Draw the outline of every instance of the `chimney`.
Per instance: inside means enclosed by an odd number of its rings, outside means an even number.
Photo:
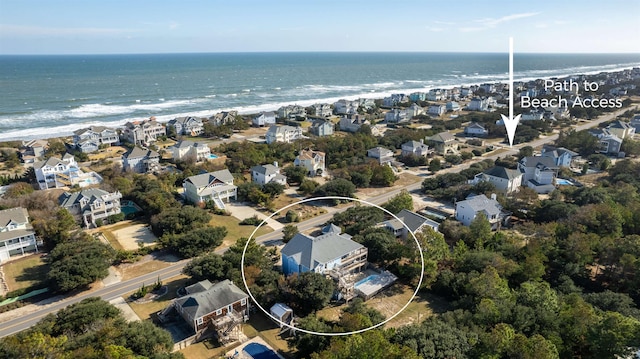
[[[278,162],[276,161],[274,161],[273,164],[277,169],[278,166]]]
[[[421,138],[420,141],[421,144],[424,144],[424,138]]]
[[[496,194],[494,193],[491,194],[491,199],[495,201],[497,198]]]

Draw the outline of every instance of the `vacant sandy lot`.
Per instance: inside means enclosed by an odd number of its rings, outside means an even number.
[[[139,248],[139,243],[142,243],[145,247],[155,243],[157,239],[155,235],[151,231],[147,225],[143,224],[133,224],[133,225],[120,229],[116,230],[112,232],[116,239],[125,250],[135,250]]]

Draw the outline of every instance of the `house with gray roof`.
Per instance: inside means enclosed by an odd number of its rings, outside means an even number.
[[[273,112],[263,112],[253,118],[252,121],[253,125],[259,127],[267,126],[272,125],[276,123],[276,114]]]
[[[411,140],[401,145],[401,154],[403,157],[413,155],[421,157],[425,157],[429,154],[429,150],[428,145],[424,144],[424,140],[419,141],[415,141]]]
[[[431,227],[433,230],[438,231],[439,223],[412,211],[404,209],[395,215],[399,219],[393,218],[383,222],[383,226],[392,232],[397,237],[404,239],[409,238],[409,231],[415,233],[426,227]]]
[[[127,122],[125,125],[122,133],[125,140],[136,145],[147,145],[156,141],[158,137],[166,135],[166,129],[164,125],[156,121],[155,117],[152,117],[148,120],[143,121]]]
[[[109,216],[116,215],[121,213],[121,207],[120,200],[122,197],[121,193],[117,191],[111,193],[98,188],[91,188],[76,192],[66,192],[61,195],[58,200],[61,207],[67,209],[76,219],[80,219],[82,223],[85,227],[96,227],[96,220],[101,220],[107,224]]]
[[[189,116],[181,117],[170,120],[167,124],[167,130],[172,129],[175,133],[177,135],[198,136],[203,132],[204,128],[203,122],[200,118]]]
[[[251,171],[252,181],[260,185],[264,185],[271,182],[280,183],[278,184],[286,185],[287,177],[280,173],[280,169],[277,162],[274,162],[274,164],[268,164],[251,167]]]
[[[469,226],[479,213],[482,213],[487,219],[491,225],[493,230],[497,230],[508,221],[510,214],[504,211],[502,207],[495,198],[493,194],[492,198],[488,198],[483,194],[470,197],[465,200],[456,202],[455,207],[455,218],[465,226]]]
[[[612,134],[615,135],[621,139],[631,138],[635,135],[636,131],[635,127],[631,126],[631,124],[623,121],[617,120],[608,125],[606,129]]]
[[[73,143],[76,148],[82,152],[87,153],[97,151],[101,145],[112,145],[119,144],[120,140],[118,132],[114,129],[112,129],[102,126],[94,126],[74,131],[73,139]]]
[[[160,155],[155,151],[139,147],[136,146],[122,156],[123,162],[123,169],[126,171],[132,171],[136,173],[145,173],[154,171],[159,169]]]
[[[394,152],[386,148],[382,147],[376,147],[371,149],[367,150],[367,157],[375,160],[381,165],[385,164],[389,164],[394,161]]]
[[[183,183],[184,193],[184,197],[188,202],[200,205],[210,200],[214,202],[215,206],[221,209],[225,209],[224,201],[228,202],[232,196],[236,200],[237,198],[237,186],[234,185],[234,180],[233,176],[228,169],[221,170],[197,175],[186,178]]]
[[[17,207],[0,211],[0,264],[8,261],[11,257],[22,256],[28,253],[34,252],[38,252],[38,245],[42,245],[42,241],[36,239],[35,233],[30,223],[27,210],[22,207]]]
[[[457,153],[458,148],[458,144],[455,138],[451,133],[447,132],[442,132],[427,138],[427,143],[439,154],[444,155],[449,154],[453,154]]]
[[[203,333],[206,329],[210,328],[214,330],[219,340],[225,342],[235,339],[239,334],[239,325],[249,319],[248,295],[231,281],[227,279],[214,284],[207,281],[200,282],[189,287],[188,294],[175,300],[168,308],[161,312],[164,315],[174,309],[193,331],[195,335]]]
[[[320,119],[314,119],[308,131],[312,134],[319,137],[326,136],[330,136],[334,134],[334,124],[330,120]]]
[[[473,122],[464,128],[464,133],[466,136],[477,137],[483,137],[488,135],[488,131],[485,127],[480,124],[476,122]]]
[[[497,190],[509,194],[514,192],[518,192],[522,184],[523,174],[518,170],[514,170],[499,166],[494,167],[486,170],[476,175],[469,183],[474,185],[483,182],[488,182],[493,184]]]
[[[276,142],[280,142],[289,143],[299,139],[303,138],[302,129],[301,127],[297,127],[285,125],[272,125],[269,129],[265,135],[266,143],[269,144]]]
[[[573,161],[579,158],[579,154],[573,151],[567,149],[563,147],[557,147],[550,145],[544,145],[541,151],[541,156],[553,158],[557,166],[564,167],[571,167]]]
[[[318,273],[341,277],[360,272],[367,268],[367,248],[352,240],[349,235],[341,233],[341,229],[334,225],[329,225],[324,228],[320,236],[315,237],[301,233],[296,234],[281,250],[283,274],[287,275],[312,271]]]
[[[75,185],[82,187],[98,184],[102,182],[102,177],[93,171],[85,173],[79,167],[73,155],[67,153],[61,158],[51,157],[44,161],[35,162],[33,166],[38,185],[41,190],[57,188],[71,187]]]
[[[551,193],[555,188],[554,181],[559,168],[554,158],[546,156],[528,156],[521,159],[518,163],[518,170],[523,174],[522,183],[521,184],[533,189],[538,193]]]
[[[171,146],[167,149],[171,152],[172,158],[175,161],[183,161],[191,159],[197,162],[202,161],[206,161],[211,156],[211,151],[208,145],[204,143],[200,142],[194,142],[186,140],[182,140]]]

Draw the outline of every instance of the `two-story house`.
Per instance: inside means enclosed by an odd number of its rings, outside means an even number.
[[[364,116],[357,114],[352,115],[347,115],[342,117],[339,122],[339,127],[341,131],[354,133],[358,132],[363,125],[370,125],[370,123]]]
[[[466,136],[477,137],[483,137],[488,135],[488,130],[483,126],[482,125],[475,122],[473,122],[464,128],[464,133]]]
[[[451,133],[447,132],[443,132],[427,138],[427,142],[437,153],[442,155],[451,154],[455,154],[458,149],[458,144],[455,138]]]
[[[401,156],[408,156],[413,155],[421,157],[425,157],[429,154],[429,150],[428,145],[424,144],[424,140],[418,141],[420,142],[411,140],[401,145]]]
[[[112,145],[119,144],[120,140],[119,134],[116,130],[101,126],[93,126],[91,127],[74,131],[73,140],[74,147],[75,147],[82,152],[87,153],[97,151],[101,145]]]
[[[149,149],[145,149],[136,146],[122,156],[123,162],[123,169],[126,171],[132,171],[136,173],[145,173],[154,171],[159,168],[160,155],[154,151]]]
[[[161,317],[174,310],[189,326],[196,338],[208,328],[213,329],[219,341],[225,343],[239,339],[241,331],[239,325],[249,320],[249,296],[228,279],[226,279],[217,283],[213,284],[206,280],[185,288],[188,294],[173,301],[171,305],[161,312]]]
[[[498,203],[494,194],[492,198],[488,198],[483,194],[480,195],[472,196],[462,201],[456,202],[454,215],[456,219],[466,226],[470,225],[479,213],[482,213],[490,223],[493,230],[497,230],[508,221],[510,214],[507,212],[503,211],[503,207]]]
[[[266,143],[269,144],[276,142],[280,142],[289,143],[299,139],[303,138],[302,131],[302,127],[297,127],[285,125],[274,125],[269,128],[265,136]]]
[[[528,187],[533,189],[538,193],[551,193],[555,188],[554,183],[559,168],[554,158],[545,156],[529,156],[521,159],[518,163],[518,170],[523,174],[522,183]]]
[[[360,106],[357,100],[354,101],[342,99],[333,104],[334,107],[333,112],[338,115],[348,115],[357,114],[359,106]]]
[[[7,261],[12,257],[17,256],[21,256],[31,252],[38,252],[38,245],[42,245],[42,241],[37,240],[33,229],[29,221],[28,213],[26,209],[21,207],[17,207],[0,211],[0,264]]]
[[[330,104],[324,103],[320,104],[314,104],[313,107],[315,112],[315,116],[320,117],[329,117],[333,115],[333,110]]]
[[[228,169],[195,175],[187,178],[183,181],[184,195],[188,202],[200,205],[209,200],[213,201],[216,206],[221,209],[225,208],[224,201],[228,202],[232,196],[234,200],[237,200],[237,186],[234,185],[234,180],[233,176]]]
[[[631,126],[630,123],[625,122],[617,120],[607,126],[606,129],[612,134],[623,140],[627,138],[633,138],[636,132],[635,127]]]
[[[100,183],[103,179],[95,172],[84,173],[79,167],[73,155],[66,153],[62,159],[51,157],[45,161],[36,162],[33,167],[38,185],[40,190],[65,187],[70,187],[76,184],[81,187],[85,187],[91,185]]]
[[[579,158],[579,154],[573,151],[567,149],[563,147],[557,147],[549,145],[544,145],[541,151],[541,156],[545,157],[549,157],[553,158],[556,165],[560,167],[564,167],[571,168],[573,161]]]
[[[402,109],[390,109],[385,115],[384,119],[387,124],[398,124],[411,122],[410,121],[412,117],[410,112]]]
[[[121,207],[120,200],[122,197],[121,193],[117,191],[110,193],[104,190],[97,188],[85,189],[79,192],[66,192],[59,197],[59,202],[60,206],[66,209],[76,218],[81,220],[82,224],[86,227],[94,227],[97,225],[96,221],[101,220],[106,224],[108,221],[108,217],[112,215],[116,215],[121,213]]]
[[[259,127],[270,126],[275,124],[276,122],[276,114],[273,112],[262,112],[253,118],[252,121],[253,125]]]
[[[430,105],[427,112],[429,115],[438,116],[438,117],[443,115],[446,111],[446,107],[443,105]]]
[[[236,119],[238,115],[238,111],[223,111],[218,113],[217,113],[210,117],[209,118],[209,122],[213,124],[215,126],[219,126],[228,124],[233,123]]]
[[[125,124],[123,131],[123,138],[128,142],[138,145],[147,145],[153,142],[157,141],[158,137],[166,135],[166,128],[155,120],[155,117],[151,117],[149,120],[143,121],[129,122]]]
[[[273,164],[269,164],[254,166],[250,170],[253,182],[260,185],[264,185],[271,182],[280,183],[278,184],[286,185],[287,177],[280,173],[280,169],[277,162]]]
[[[474,185],[480,182],[488,182],[494,185],[497,190],[508,194],[518,192],[522,184],[523,174],[518,170],[514,170],[499,166],[494,167],[486,170],[476,175],[469,183]]]
[[[386,148],[380,147],[376,147],[371,149],[367,150],[367,157],[375,160],[381,165],[385,164],[389,164],[394,161],[394,152]]]
[[[207,144],[199,142],[194,143],[194,142],[186,140],[182,140],[167,149],[171,152],[172,158],[175,161],[183,161],[191,159],[197,162],[201,161],[205,161],[210,158],[211,152],[210,148]]]
[[[317,119],[313,120],[311,125],[309,128],[309,133],[319,137],[326,136],[332,136],[334,133],[334,124],[328,120]]]
[[[188,116],[184,117],[181,117],[170,120],[167,124],[167,130],[174,131],[176,135],[196,136],[200,135],[203,131],[204,127],[202,120],[199,118]]]
[[[305,107],[298,105],[287,105],[279,108],[277,112],[278,118],[289,119],[302,118],[306,118],[307,114]]]
[[[48,141],[41,139],[34,139],[36,140],[23,141],[19,153],[20,158],[23,163],[34,163],[39,160],[41,160],[48,148]]]
[[[308,172],[308,176],[312,177],[317,176],[323,176],[327,174],[325,164],[325,153],[320,151],[306,150],[301,150],[299,154],[295,157],[294,164],[296,166],[301,166],[306,168]]]

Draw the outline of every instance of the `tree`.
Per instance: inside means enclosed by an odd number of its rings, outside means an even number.
[[[533,147],[532,147],[528,145],[519,149],[518,158],[519,160],[525,157],[533,156]]]
[[[375,207],[358,205],[349,208],[345,211],[334,214],[333,218],[330,222],[344,229],[344,232],[351,235],[355,235],[372,226],[383,221],[384,217],[384,212]]]
[[[392,168],[387,165],[381,165],[379,166],[374,166],[371,179],[371,184],[381,186],[391,186],[395,182],[397,178],[394,173]]]
[[[17,198],[34,192],[34,190],[32,186],[28,183],[24,182],[17,182],[10,186],[4,194],[5,199],[6,198]]]
[[[182,207],[170,207],[166,209],[159,214],[152,217],[151,223],[154,233],[158,236],[162,236],[165,234],[181,234],[203,226],[209,222],[212,216],[204,210],[200,208],[192,206],[184,206]]]
[[[417,359],[421,357],[409,348],[400,344],[392,343],[386,338],[380,330],[372,330],[366,332],[352,335],[332,341],[330,346],[325,350],[311,356],[314,359],[365,359],[374,358],[397,359]]]
[[[173,349],[174,344],[171,335],[168,331],[158,328],[150,321],[134,321],[127,324],[122,333],[122,336],[127,339],[125,346],[129,348],[137,354],[142,356],[152,358],[156,356],[156,353],[170,353]]]
[[[189,276],[196,281],[201,281],[207,279],[213,281],[218,281],[224,279],[230,266],[229,263],[224,260],[222,256],[213,252],[211,252],[195,258],[186,265],[183,270],[183,273]]]
[[[284,191],[285,186],[282,184],[275,182],[271,182],[267,183],[262,186],[262,192],[272,197],[272,198],[283,193]]]
[[[175,235],[169,235],[161,237],[160,241],[176,252],[184,258],[190,258],[196,256],[201,253],[205,253],[213,250],[222,243],[223,239],[228,233],[226,228],[220,226],[218,227],[209,227],[199,228],[183,234]]]
[[[564,147],[573,151],[578,152],[581,156],[586,157],[598,151],[600,147],[599,139],[592,135],[586,130],[579,131],[571,130],[569,132],[563,131],[560,132],[556,145],[559,147]]]
[[[477,335],[471,332],[467,332],[445,322],[435,315],[428,318],[420,324],[416,324],[400,327],[392,336],[390,342],[408,346],[411,350],[415,352],[422,358],[436,359],[455,358],[463,358],[467,357],[472,348],[472,343],[477,342]]]
[[[303,272],[305,273],[295,274],[287,278],[283,293],[289,304],[301,315],[305,315],[323,308],[327,305],[334,291],[335,286],[332,280],[319,273],[313,272]]]
[[[467,243],[469,244],[473,244],[476,249],[480,249],[491,239],[492,235],[492,231],[491,224],[483,213],[478,213],[469,226],[470,231],[470,236],[469,240],[473,243]]]
[[[396,249],[398,244],[393,234],[388,230],[384,228],[373,228],[369,227],[367,230],[353,237],[355,241],[360,243],[368,249],[368,260],[375,263],[381,263],[387,261],[392,261],[399,258],[399,256]]]
[[[295,166],[291,165],[284,168],[283,171],[287,178],[287,183],[292,184],[301,184],[306,177],[307,173],[307,169],[302,166]]]
[[[285,220],[290,223],[297,222],[301,221],[300,220],[300,217],[298,213],[296,211],[292,210],[288,210],[285,215]]]
[[[282,241],[287,244],[299,231],[296,225],[288,224],[282,228],[283,237]]]
[[[308,195],[314,192],[319,185],[319,183],[315,181],[308,179],[305,178],[300,185],[298,191],[303,194]]]
[[[640,141],[637,141],[630,138],[624,138],[621,147],[621,151],[625,153],[628,156],[639,156],[640,154]]]
[[[61,292],[66,292],[87,286],[97,280],[108,276],[108,269],[113,258],[114,254],[109,246],[93,239],[79,239],[57,244],[55,248],[50,252],[48,259],[50,266],[48,277],[52,284],[53,290]]]
[[[354,184],[347,180],[339,178],[328,181],[322,185],[317,188],[314,192],[314,196],[332,196],[349,197],[353,197],[356,188]]]
[[[433,172],[437,172],[438,171],[442,168],[440,159],[436,158],[435,158],[431,160],[428,167],[429,171]]]
[[[398,213],[404,209],[411,211],[413,211],[413,199],[411,195],[404,189],[402,192],[392,198],[388,201],[382,205],[383,208],[394,214]]]

